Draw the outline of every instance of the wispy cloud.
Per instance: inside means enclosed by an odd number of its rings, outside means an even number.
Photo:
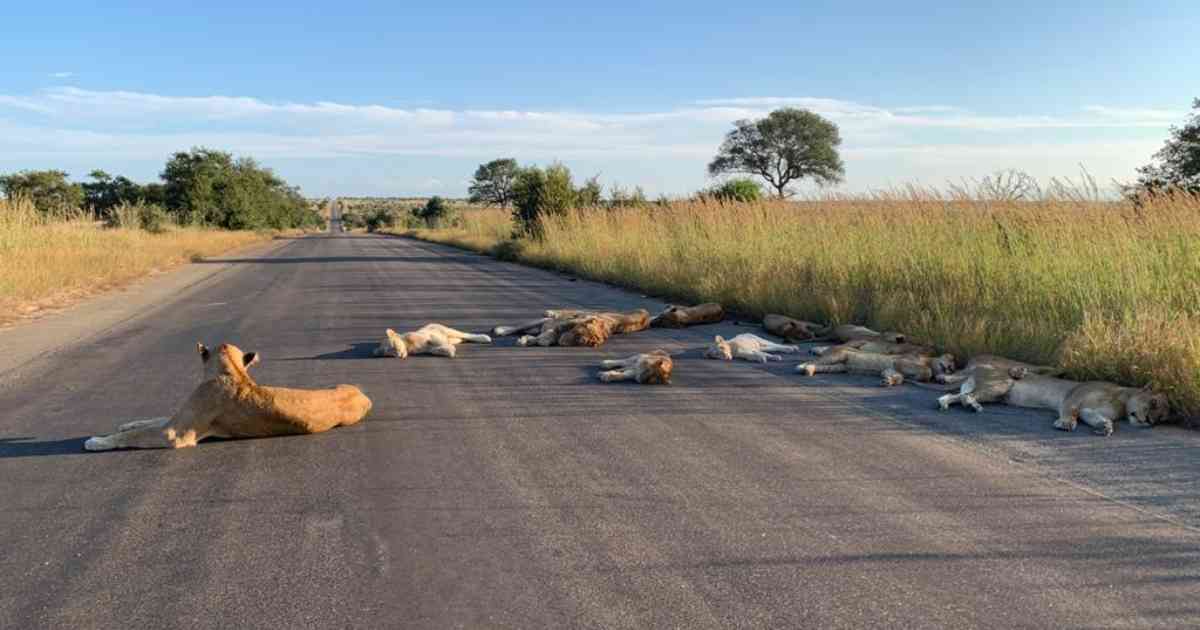
[[[375,156],[425,156],[474,160],[512,154],[523,161],[588,160],[625,181],[634,181],[638,172],[622,173],[623,166],[633,163],[662,165],[662,170],[694,173],[689,180],[703,178],[704,167],[733,121],[762,116],[781,106],[805,107],[830,118],[841,126],[851,183],[855,181],[857,164],[892,162],[896,177],[946,172],[948,176],[992,168],[1040,164],[1052,174],[1075,171],[1079,159],[1106,161],[1128,172],[1133,140],[1098,137],[1103,134],[1161,136],[1158,131],[1183,118],[1185,112],[1151,107],[1140,108],[1088,105],[1067,116],[1021,112],[1005,115],[983,114],[944,104],[882,106],[820,97],[744,97],[701,100],[655,111],[610,112],[435,108],[333,102],[274,102],[250,96],[180,96],[127,91],[101,91],[62,86],[30,93],[0,96],[0,153],[10,162],[31,156],[117,156],[123,159],[157,160],[176,150],[199,145],[214,146],[263,158],[332,159]],[[449,190],[457,188],[458,174],[428,173],[413,185]],[[1153,143],[1142,138],[1135,142],[1138,160],[1153,151]],[[1065,138],[1059,145],[1045,140],[1051,130]]]
[[[74,72],[67,72],[55,72],[48,75],[53,78],[60,79],[65,79],[70,78],[74,76]]]

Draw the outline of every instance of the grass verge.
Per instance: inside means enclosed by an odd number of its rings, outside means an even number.
[[[509,240],[512,228],[506,212],[496,209],[466,212],[461,229],[411,231],[404,234],[568,272],[687,302],[716,301],[736,310],[754,314],[776,312],[811,320],[901,330],[964,357],[987,352],[1040,363],[1060,363],[1075,380],[1103,379],[1138,386],[1150,384],[1169,395],[1178,414],[1193,422],[1200,418],[1200,199],[1189,197],[1156,200],[1142,205],[1069,195],[1033,201],[984,201],[924,191],[859,199],[835,198],[792,203],[773,201],[745,204],[682,202],[663,207],[620,209],[577,209],[546,221],[544,240]]]
[[[270,240],[274,234],[170,227],[157,234],[138,229],[106,228],[93,221],[80,219],[50,220],[43,217],[26,202],[0,201],[0,325],[36,316],[68,305],[85,297],[121,286],[140,277],[197,259],[218,254],[254,243]]]

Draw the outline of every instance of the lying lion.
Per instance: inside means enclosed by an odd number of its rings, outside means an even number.
[[[869,339],[860,339],[833,346],[817,346],[809,349],[810,354],[822,356],[841,349],[853,349],[862,352],[890,355],[912,354],[922,356],[934,356],[937,352],[932,346],[910,343],[898,343]]]
[[[736,358],[754,362],[781,361],[782,357],[772,352],[795,353],[801,350],[795,345],[779,344],[749,333],[742,333],[728,340],[719,335],[714,337],[714,341],[704,351],[705,358],[730,361]]]
[[[86,450],[97,451],[125,448],[180,448],[193,446],[207,437],[235,438],[317,433],[339,426],[348,426],[360,422],[372,407],[371,401],[354,385],[340,385],[332,389],[310,390],[260,386],[248,375],[248,368],[258,362],[259,356],[255,352],[245,353],[232,344],[223,344],[217,348],[215,358],[205,346],[197,344],[204,367],[204,379],[174,416],[129,422],[119,426],[116,433],[89,438],[84,445]]]
[[[1080,420],[1091,427],[1094,433],[1105,436],[1111,435],[1114,429],[1114,421],[1123,417],[1132,425],[1149,427],[1167,420],[1170,403],[1164,394],[1151,392],[1148,388],[1123,387],[1107,382],[1079,382],[1028,372],[1022,367],[1001,368],[980,365],[960,386],[958,394],[949,394],[938,398],[939,407],[944,411],[956,402],[971,407],[976,411],[982,411],[982,403],[1000,402],[1017,407],[1052,409],[1059,414],[1053,426],[1059,430],[1073,431]]]
[[[649,328],[650,314],[644,309],[637,309],[626,313],[614,312],[598,312],[571,310],[547,310],[543,318],[509,326],[496,326],[493,330],[493,335],[500,336],[537,331],[537,335],[525,335],[517,339],[518,346],[581,346],[600,347],[611,335],[637,332]]]
[[[794,342],[807,341],[817,337],[819,332],[826,330],[824,326],[811,322],[794,319],[786,316],[775,314],[767,314],[762,321],[762,326],[770,334],[781,337],[787,341]]]
[[[883,386],[896,386],[904,383],[906,379],[918,381],[930,381],[938,374],[953,370],[955,363],[954,355],[926,356],[914,354],[891,355],[863,351],[840,346],[812,361],[799,364],[795,371],[811,376],[820,373],[840,373],[851,372],[880,374]]]
[[[1032,374],[1047,376],[1057,376],[1063,373],[1064,369],[1051,366],[1030,364],[993,355],[984,354],[972,357],[963,369],[954,373],[946,373],[936,376],[935,380],[940,383],[951,384],[957,384],[966,380],[982,369],[997,369],[1007,373],[1011,371],[1015,373]]]
[[[601,362],[601,366],[607,369],[598,374],[599,379],[604,382],[615,382],[629,380],[634,380],[639,384],[670,384],[671,375],[673,370],[673,362],[668,352],[660,349],[648,353],[636,354],[621,360],[606,360]]]
[[[724,319],[725,313],[723,307],[716,303],[706,303],[690,307],[671,305],[652,319],[650,323],[650,327],[681,328],[697,325],[719,323]]]
[[[374,356],[405,358],[410,355],[427,354],[452,358],[456,356],[456,346],[464,342],[489,344],[493,341],[488,335],[467,333],[436,323],[430,323],[413,332],[399,334],[390,328],[385,331],[385,338],[374,351]]]
[[[831,326],[818,331],[811,341],[835,341],[844,343],[861,340],[868,340],[883,341],[893,343],[903,343],[907,340],[904,334],[896,332],[879,332],[863,326],[847,324]]]

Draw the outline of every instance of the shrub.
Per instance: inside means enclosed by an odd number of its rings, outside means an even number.
[[[564,165],[556,163],[544,169],[537,167],[524,168],[518,174],[513,188],[514,204],[513,215],[517,230],[523,235],[539,237],[541,233],[540,221],[546,216],[563,216],[570,208],[575,206],[579,196],[574,186],[570,170]]]
[[[747,202],[759,201],[763,196],[761,186],[755,181],[748,178],[733,178],[711,188],[701,195],[710,196],[720,201]]]

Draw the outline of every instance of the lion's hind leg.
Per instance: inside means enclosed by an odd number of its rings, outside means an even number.
[[[633,355],[624,359],[608,360],[602,360],[600,365],[604,368],[612,369],[617,368],[625,368],[636,364],[640,357],[640,355]]]
[[[599,373],[598,377],[603,382],[615,382],[636,379],[637,371],[636,366],[631,368],[603,371]]]
[[[544,324],[553,318],[548,317],[544,317],[537,319],[509,326],[499,325],[494,327],[491,333],[495,336],[507,336],[530,331],[534,329],[539,328]]]
[[[85,449],[91,451],[101,451],[125,448],[139,448],[143,449],[160,448],[180,448],[193,446],[208,435],[208,431],[202,431],[198,425],[182,426],[175,424],[168,418],[160,418],[151,423],[143,424],[105,436],[90,437],[84,444]]]
[[[166,417],[157,417],[155,418],[136,420],[124,423],[118,426],[115,432],[127,431],[135,428],[153,423],[161,423],[170,419]]]

